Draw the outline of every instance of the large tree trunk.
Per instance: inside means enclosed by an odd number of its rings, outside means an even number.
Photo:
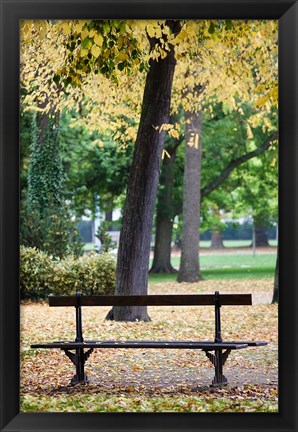
[[[179,271],[177,279],[178,282],[196,282],[202,279],[200,272],[199,261],[199,237],[200,215],[200,191],[201,159],[202,150],[201,141],[201,133],[202,113],[199,111],[196,113],[185,112],[186,127],[185,133],[186,139],[186,153],[184,173],[183,219],[182,240],[181,258]]]
[[[224,248],[223,240],[222,236],[222,232],[218,229],[212,229],[211,232],[211,245],[210,247],[214,249],[220,249]]]
[[[278,250],[277,252],[277,256],[275,272],[274,285],[273,296],[272,303],[278,303],[279,299],[279,265],[278,254]]]
[[[174,72],[176,62],[174,56],[174,47],[170,45],[170,50],[165,58],[158,61],[150,60],[150,69],[147,75],[143,99],[141,117],[133,157],[131,170],[128,182],[127,193],[122,223],[118,253],[116,281],[116,295],[146,295],[148,287],[148,277],[151,235],[156,194],[158,184],[161,160],[165,134],[158,129],[169,120],[171,92]],[[146,321],[150,319],[147,313],[147,308],[143,306],[135,307],[114,307],[109,313],[106,319],[113,319],[117,321],[135,321],[139,320]],[[179,21],[166,21],[174,34],[178,33],[181,27]],[[151,47],[158,42],[151,39]]]
[[[156,213],[156,228],[154,252],[154,257],[152,266],[149,273],[163,273],[168,274],[178,272],[171,264],[171,247],[173,227],[173,221],[175,214],[173,196],[175,161],[177,145],[173,148],[166,148],[171,157],[165,157],[163,161],[161,174]]]

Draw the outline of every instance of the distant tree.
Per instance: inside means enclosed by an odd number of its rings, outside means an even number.
[[[202,279],[200,271],[198,256],[199,254],[199,231],[200,209],[200,201],[201,163],[202,151],[201,136],[202,114],[201,110],[195,113],[186,112],[185,115],[185,141],[186,145],[185,150],[186,153],[185,158],[184,181],[183,192],[183,220],[180,267],[177,279],[178,282],[195,282]]]
[[[63,112],[61,127],[61,153],[63,157],[63,162],[65,170],[67,176],[65,184],[67,199],[71,201],[73,211],[79,216],[83,215],[88,208],[94,216],[99,205],[101,212],[111,212],[114,208],[114,203],[121,195],[125,193],[130,167],[132,162],[133,142],[127,140],[124,147],[117,144],[114,139],[114,134],[123,133],[124,123],[113,134],[109,130],[104,133],[92,132],[80,122],[84,119],[84,114],[80,115],[74,113],[73,117]],[[131,121],[128,120],[127,127],[135,127]],[[76,123],[78,119],[80,123]]]
[[[69,253],[80,254],[82,245],[79,240],[78,234],[74,224],[71,220],[69,212],[66,205],[63,188],[64,180],[64,175],[60,150],[59,125],[59,116],[57,113],[47,114],[34,112],[32,115],[31,132],[31,140],[28,173],[28,190],[26,198],[24,198],[21,210],[21,233],[20,235],[21,243],[27,246],[35,246],[49,253],[54,256],[61,258]]]
[[[175,138],[167,135],[165,142],[165,150],[159,183],[157,198],[155,224],[155,234],[154,253],[153,262],[149,273],[162,273],[166,274],[178,272],[171,264],[171,248],[173,233],[173,222],[175,217],[180,211],[182,196],[182,188],[183,174],[181,153],[180,150],[184,137],[183,132],[179,137]],[[170,119],[171,124],[178,120],[178,116]]]

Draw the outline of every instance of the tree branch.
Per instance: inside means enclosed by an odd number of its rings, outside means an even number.
[[[256,156],[258,156],[265,152],[269,147],[272,141],[278,138],[278,133],[276,132],[269,137],[267,139],[260,148],[245,154],[234,160],[231,160],[229,163],[220,175],[208,184],[208,185],[201,189],[201,198],[205,197],[213,191],[220,185],[223,183],[223,182],[230,174],[236,167]]]

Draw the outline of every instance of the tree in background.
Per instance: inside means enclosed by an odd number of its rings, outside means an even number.
[[[182,196],[183,166],[184,162],[181,150],[181,144],[185,138],[182,132],[178,137],[174,137],[167,135],[165,141],[165,149],[159,183],[157,198],[155,224],[155,237],[153,262],[149,273],[162,273],[164,274],[175,273],[178,271],[171,265],[171,249],[173,233],[173,222],[176,216],[180,211]],[[170,123],[175,125],[175,121],[179,122],[181,115],[170,118]]]
[[[254,208],[258,207],[260,216],[263,207],[263,222],[267,227],[276,217],[276,209],[268,204],[277,193],[277,178],[276,113],[269,114],[270,126],[269,132],[262,126],[251,128],[248,123],[254,111],[252,106],[245,103],[242,107],[243,114],[236,112],[224,113],[220,106],[214,107],[214,116],[205,121],[203,141],[206,152],[209,156],[208,163],[203,157],[203,208],[205,228],[215,225],[219,234],[225,226],[221,221],[221,217],[218,213],[219,209],[227,213],[232,212],[235,218],[251,215]],[[219,155],[215,150],[213,142],[217,142],[222,150]],[[263,206],[256,204],[262,200]],[[215,206],[217,212],[210,211]],[[264,220],[264,211],[268,214]],[[241,187],[242,193],[239,193]]]
[[[200,210],[200,195],[202,146],[201,141],[202,111],[192,112],[185,112],[185,163],[184,174],[183,197],[183,213],[182,217],[183,221],[181,251],[181,256],[179,272],[177,278],[177,282],[196,282],[202,279],[200,269],[198,257],[199,253],[199,232]]]
[[[59,115],[53,112],[52,115],[40,113],[33,113],[31,127],[31,140],[28,173],[28,185],[27,196],[22,206],[21,215],[21,228],[20,237],[21,243],[27,246],[34,246],[56,257],[62,258],[69,253],[80,254],[82,246],[79,240],[75,225],[71,220],[69,211],[65,202],[63,185],[64,183],[64,175],[60,151],[59,124]]]
[[[94,218],[99,206],[101,212],[107,213],[114,209],[116,202],[121,205],[127,184],[127,181],[132,160],[133,146],[133,142],[127,139],[124,145],[117,145],[114,139],[114,135],[123,132],[124,123],[121,122],[120,130],[118,129],[112,133],[108,130],[101,133],[95,131],[91,132],[88,128],[81,123],[73,123],[78,119],[79,115],[75,113],[69,114],[63,113],[61,127],[61,150],[63,157],[63,162],[67,176],[65,185],[67,199],[70,200],[73,210],[77,216],[81,216],[85,214],[86,209],[90,210]],[[131,122],[127,119],[127,127],[131,126]],[[80,114],[84,119],[84,113]]]
[[[265,228],[271,225],[277,221],[278,205],[278,187],[277,164],[277,147],[274,142],[267,151],[243,165],[241,171],[237,172],[237,178],[238,186],[233,193],[235,205],[233,209],[235,214],[241,215],[248,214],[252,216],[256,231],[256,242],[256,246],[267,246],[268,242],[264,240],[264,234]],[[257,236],[258,232],[261,236]]]
[[[45,211],[49,206],[50,202],[55,206],[60,207],[63,202],[63,186],[64,176],[60,151],[59,120],[59,113],[53,112],[47,116],[41,113],[33,113],[31,130],[32,134],[32,139],[30,149],[30,160],[28,174],[28,209],[33,211],[38,210],[42,216]]]

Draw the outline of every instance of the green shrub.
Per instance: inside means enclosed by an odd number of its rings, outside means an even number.
[[[43,252],[33,247],[27,247],[21,246],[20,251],[20,294],[22,299],[29,298],[44,298],[50,293],[49,286],[51,283],[51,276],[53,272],[53,263],[50,256]]]
[[[25,201],[21,207],[20,216],[20,238],[21,244],[27,247],[34,247],[47,253],[58,259],[63,259],[65,256],[73,254],[76,256],[81,256],[83,245],[79,238],[75,222],[71,220],[69,212],[66,206],[62,203],[58,209],[50,201],[47,208],[42,213],[37,209],[32,210],[27,208]]]
[[[60,294],[73,294],[78,291],[85,295],[95,295],[114,294],[116,279],[116,263],[114,258],[107,253],[99,254],[92,253],[89,255],[83,256],[76,259],[72,257],[68,257],[58,262],[57,261],[55,274],[53,276],[53,288]]]
[[[77,258],[70,256],[60,261],[52,259],[49,255],[34,248],[30,248],[21,246],[20,253],[20,276],[21,298],[46,298],[49,294],[62,295],[70,295],[74,294],[78,291],[85,295],[93,295],[114,294],[116,278],[116,262],[114,258],[107,253],[99,254],[92,254]]]

